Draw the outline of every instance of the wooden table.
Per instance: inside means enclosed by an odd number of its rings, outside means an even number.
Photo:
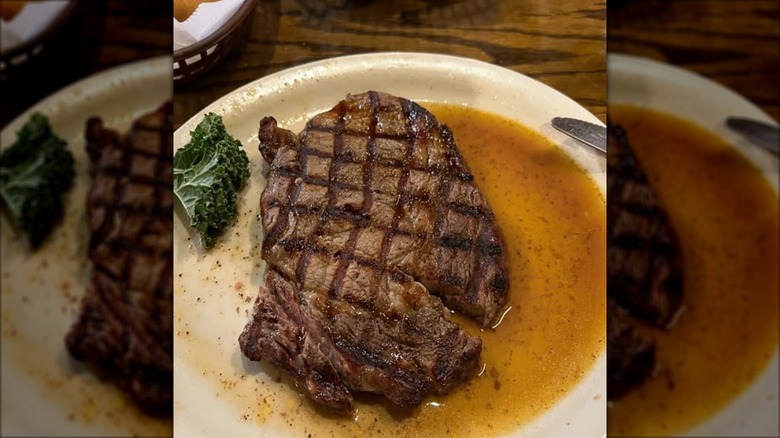
[[[775,119],[780,120],[780,23],[780,3],[776,0],[685,0],[669,1],[647,0],[622,0],[616,7],[610,6],[608,14],[608,50],[653,58],[694,71],[728,87],[750,100]]]
[[[123,0],[96,1],[82,0],[73,16],[52,41],[46,45],[41,55],[20,71],[15,71],[10,79],[0,82],[0,128],[5,126],[18,115],[40,100],[69,84],[91,74],[129,62],[162,55],[171,55],[172,39],[171,3],[154,0],[128,2]]]
[[[188,84],[175,84],[174,125],[179,126],[211,102],[247,83],[280,70],[317,60],[344,55],[384,51],[430,52],[468,57],[500,65],[532,77],[566,94],[600,118],[606,121],[606,89],[605,36],[606,2],[602,0],[522,1],[479,0],[459,1],[429,0],[377,1],[365,0],[261,0],[257,5],[249,38],[218,66]]]

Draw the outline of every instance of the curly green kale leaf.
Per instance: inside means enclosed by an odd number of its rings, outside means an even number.
[[[10,212],[15,225],[26,233],[32,249],[38,248],[50,233],[54,226],[62,217],[64,212],[63,195],[72,185],[75,175],[75,161],[70,151],[66,149],[66,142],[56,136],[52,131],[47,118],[39,113],[34,113],[17,134],[17,139],[0,157],[0,196]]]
[[[215,244],[218,236],[227,225],[233,222],[237,214],[237,196],[249,177],[249,160],[240,142],[228,134],[220,116],[209,112],[191,133],[191,141],[175,153],[174,160],[174,194],[186,211],[190,224],[200,235],[203,247],[210,248]]]

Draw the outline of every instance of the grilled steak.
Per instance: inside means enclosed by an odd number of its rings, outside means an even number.
[[[429,392],[446,393],[454,386],[470,377],[479,365],[481,342],[479,338],[470,336],[449,320],[449,313],[438,298],[431,296],[423,286],[402,274],[379,273],[380,283],[373,294],[368,286],[357,283],[368,278],[354,278],[361,297],[331,297],[325,292],[299,288],[276,270],[270,269],[255,306],[255,315],[239,338],[243,353],[252,360],[268,359],[291,374],[299,389],[311,399],[334,410],[345,412],[351,409],[352,396],[350,390],[380,393],[399,406],[415,406]]]
[[[636,322],[626,315],[627,313],[659,328],[668,328],[680,310],[683,291],[682,262],[677,238],[660,201],[650,185],[647,177],[630,147],[625,131],[620,126],[610,126],[608,138],[608,236],[607,280],[609,300],[608,311],[608,399],[617,398],[646,379],[655,366],[655,341],[647,335],[642,334],[635,326]]]
[[[168,416],[172,414],[172,306],[172,105],[167,103],[155,112],[143,116],[135,122],[130,133],[124,137],[104,127],[100,118],[93,118],[88,121],[86,132],[87,151],[93,163],[94,180],[87,197],[86,207],[90,233],[88,255],[93,264],[92,282],[81,302],[80,316],[66,336],[66,344],[71,356],[88,363],[99,375],[115,382],[119,387],[129,393],[141,408],[150,414]]]
[[[607,333],[608,399],[612,400],[620,397],[630,389],[644,381],[650,374],[655,366],[655,343],[652,338],[640,332],[626,313],[612,298],[608,298],[607,321]]]
[[[260,151],[271,168],[261,202],[264,236],[262,255],[270,267],[255,307],[255,314],[239,338],[242,351],[251,360],[267,359],[289,372],[300,389],[316,402],[343,413],[351,409],[351,390],[381,393],[399,406],[414,406],[429,392],[444,393],[471,376],[478,366],[482,342],[451,323],[446,305],[487,324],[494,320],[506,303],[509,279],[502,240],[491,211],[455,145],[451,131],[420,106],[408,100],[374,92],[349,97],[329,111],[313,117],[299,136],[277,127],[275,119],[267,117],[260,122]]]
[[[630,147],[625,133],[620,126],[610,128],[608,155],[608,203],[607,208],[608,220],[608,294],[633,314],[658,327],[666,327],[677,313],[681,304],[683,283],[681,255],[676,235],[658,198],[649,183],[646,175]]]

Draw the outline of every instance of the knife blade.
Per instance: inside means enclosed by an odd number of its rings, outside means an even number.
[[[564,117],[554,117],[551,122],[552,126],[556,129],[585,144],[594,148],[606,154],[607,134],[606,127],[600,126],[592,123],[577,119]]]
[[[739,117],[727,117],[726,124],[729,128],[738,133],[753,143],[774,154],[780,154],[780,128],[766,123],[751,119]]]

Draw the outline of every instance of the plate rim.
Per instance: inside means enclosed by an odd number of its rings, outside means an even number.
[[[374,70],[410,67],[433,68],[433,66],[458,65],[460,70],[471,69],[482,73],[486,71],[514,80],[519,80],[521,84],[533,84],[537,91],[550,94],[581,111],[583,119],[602,126],[607,125],[581,104],[553,87],[529,76],[508,68],[472,58],[423,52],[398,52],[390,51],[355,54],[322,59],[290,67],[252,80],[224,94],[202,108],[179,126],[174,133],[173,148],[174,152],[185,145],[189,138],[189,133],[206,113],[212,112],[222,116],[233,116],[231,105],[240,95],[250,95],[257,100],[274,93],[276,87],[287,78],[291,83],[295,78],[304,81],[313,79],[314,75],[306,75],[301,79],[302,73],[327,70],[332,63],[346,63],[347,67],[340,64],[338,73],[326,74],[327,78],[353,73],[357,70],[368,68]],[[606,201],[606,183],[602,188],[598,181],[599,177],[606,178],[606,155],[585,146],[552,128],[549,121],[545,124],[550,130],[544,132],[513,118],[513,120],[536,132],[558,148],[575,162],[595,185],[603,200]],[[577,385],[571,388],[548,409],[526,423],[520,429],[510,432],[511,436],[523,436],[548,432],[551,416],[558,406],[584,389],[589,379],[603,378],[601,397],[597,398],[590,394],[588,398],[593,397],[594,403],[601,403],[602,411],[606,414],[606,342]],[[572,152],[572,144],[582,148],[599,163],[603,163],[603,170],[589,172],[586,164]],[[597,428],[597,436],[606,436],[606,416]],[[575,433],[563,425],[556,433]],[[197,431],[192,424],[186,428],[191,432]],[[583,403],[579,408],[583,411],[590,406]],[[181,425],[178,421],[174,421],[174,429]],[[485,78],[480,74],[472,73],[474,77]],[[235,106],[242,106],[248,103],[240,102]],[[578,414],[573,412],[569,415],[573,418]],[[263,90],[256,93],[252,90]]]
[[[224,94],[207,105],[184,122],[174,133],[174,139],[179,135],[179,131],[188,126],[194,126],[196,118],[207,112],[215,112],[214,109],[231,96],[239,94],[258,86],[262,82],[272,82],[301,71],[325,68],[330,63],[352,63],[380,61],[394,66],[443,63],[447,62],[451,64],[469,64],[473,67],[480,68],[494,69],[512,75],[516,75],[526,80],[533,81],[546,91],[558,95],[569,100],[581,108],[591,116],[593,120],[588,120],[601,126],[606,126],[601,120],[581,104],[553,87],[529,76],[506,67],[473,58],[452,55],[427,52],[385,51],[354,54],[321,59],[293,66],[252,80]]]
[[[0,130],[0,136],[4,136],[9,135],[6,131],[19,127],[36,111],[48,115],[40,109],[51,105],[59,100],[64,99],[66,95],[73,94],[76,89],[85,88],[94,82],[105,84],[98,89],[101,91],[109,84],[122,78],[127,75],[140,72],[141,69],[145,68],[154,71],[160,70],[160,75],[168,66],[163,63],[171,59],[171,55],[160,55],[160,56],[142,59],[133,61],[98,71],[64,86],[54,91],[36,102],[26,109],[13,119]],[[4,149],[6,145],[0,143],[0,148]],[[14,130],[10,134],[15,134]]]
[[[732,99],[747,107],[751,107],[754,112],[762,114],[762,120],[775,126],[779,126],[778,121],[773,118],[761,108],[745,97],[734,90],[722,84],[699,73],[680,66],[661,61],[656,59],[620,52],[612,52],[607,55],[607,64],[609,69],[610,59],[619,69],[623,68],[644,65],[654,69],[664,70],[678,77],[698,82],[704,85],[714,87],[720,92],[728,96]]]

